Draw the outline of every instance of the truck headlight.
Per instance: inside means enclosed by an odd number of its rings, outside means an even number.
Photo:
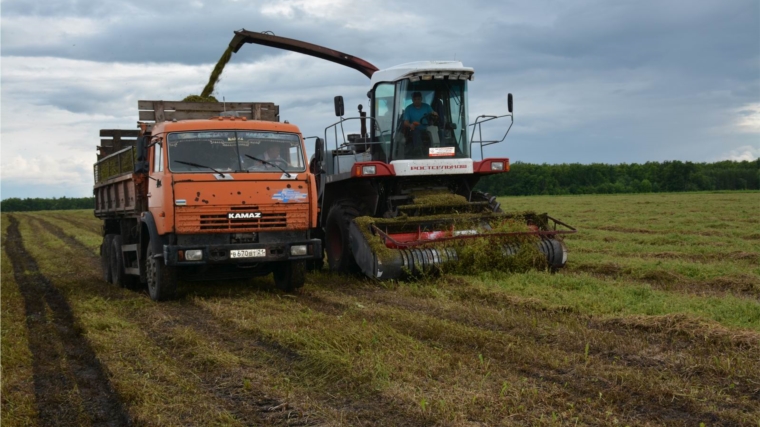
[[[293,256],[302,256],[307,255],[307,245],[294,245],[290,247],[290,254]]]
[[[199,249],[194,249],[196,250],[186,250],[185,253],[185,260],[190,261],[197,261],[202,260],[203,256],[203,251]]]
[[[375,175],[376,173],[376,167],[375,165],[372,165],[368,166],[363,166],[362,169],[362,175]]]
[[[491,162],[491,170],[494,171],[503,171],[504,169],[504,162]]]

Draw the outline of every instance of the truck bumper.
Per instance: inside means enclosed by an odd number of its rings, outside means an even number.
[[[248,264],[287,261],[322,259],[323,253],[321,239],[310,239],[285,243],[247,243],[216,245],[163,245],[163,256],[165,264],[171,266],[183,266],[217,264]],[[241,251],[254,252],[253,249],[264,250],[263,256],[249,256],[241,258],[235,258],[231,256],[232,251]],[[202,250],[202,256],[200,260],[187,261],[184,254],[189,250]],[[306,255],[293,255],[290,249],[295,246],[306,246]]]

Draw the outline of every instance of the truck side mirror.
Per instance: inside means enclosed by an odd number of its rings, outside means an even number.
[[[335,113],[337,117],[342,117],[344,114],[344,104],[343,97],[339,95],[334,98],[334,101]]]
[[[148,138],[142,136],[137,138],[135,147],[136,151],[136,159],[134,171],[136,173],[146,173],[149,171],[148,154],[148,147],[147,149]]]
[[[508,112],[511,113],[513,112],[513,95],[510,93],[508,93]]]
[[[314,154],[314,158],[317,163],[320,164],[323,162],[324,158],[324,141],[320,138],[316,138]]]

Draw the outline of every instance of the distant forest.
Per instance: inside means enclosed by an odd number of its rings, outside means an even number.
[[[649,162],[642,164],[578,164],[538,165],[518,162],[510,165],[510,172],[487,176],[479,182],[477,189],[497,196],[524,195],[602,194],[730,190],[760,190],[760,159],[753,161],[724,161],[713,163],[697,163],[676,161],[658,162]],[[9,198],[0,202],[1,212],[82,209],[94,209],[94,197],[78,198]]]
[[[610,165],[606,164],[530,164],[518,162],[510,165],[509,173],[490,175],[482,179],[477,185],[477,189],[497,196],[520,195],[605,194],[726,190],[760,190],[760,159],[753,161],[724,161],[713,163],[698,163],[674,161]]]
[[[8,198],[0,202],[0,211],[5,212],[40,211],[46,210],[63,210],[86,209],[94,209],[95,206],[94,197],[72,198],[63,197],[61,198]]]

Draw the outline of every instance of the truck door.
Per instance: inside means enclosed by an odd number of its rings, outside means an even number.
[[[164,182],[164,167],[165,157],[163,144],[160,137],[154,137],[151,141],[152,148],[150,157],[151,161],[150,179],[148,185],[148,195],[147,193],[149,211],[152,213],[159,234],[167,233],[165,220],[166,218],[164,194],[166,189],[171,187],[171,183]]]

